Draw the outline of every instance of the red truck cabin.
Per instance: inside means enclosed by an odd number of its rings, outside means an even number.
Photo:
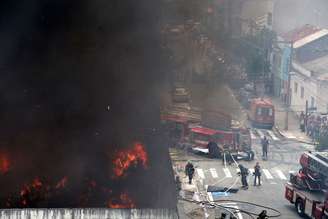
[[[203,127],[195,127],[191,129],[191,142],[196,145],[194,146],[206,148],[210,140],[211,141],[215,141],[216,143],[225,144],[232,144],[234,141],[234,137],[233,132],[218,130],[211,129]]]
[[[272,128],[274,124],[275,114],[274,106],[270,100],[266,99],[259,98],[257,99],[253,99],[251,102],[249,117],[251,121],[253,126],[263,128],[267,128],[271,129]]]

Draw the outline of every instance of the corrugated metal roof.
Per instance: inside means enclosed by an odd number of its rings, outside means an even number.
[[[126,218],[131,219],[141,219],[139,218],[148,219],[155,219],[159,218],[164,219],[177,219],[178,217],[176,209],[120,209],[90,208],[70,209],[65,209],[6,209],[0,210],[0,219],[21,219],[25,218],[38,219],[110,219],[122,219]]]
[[[321,30],[316,32],[301,39],[295,42],[293,46],[295,49],[299,48],[303,46],[320,38],[324,36],[328,35],[328,29],[323,29]]]

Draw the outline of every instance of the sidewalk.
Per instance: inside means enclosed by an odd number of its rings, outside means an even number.
[[[312,143],[311,139],[304,133],[302,131],[301,133],[299,120],[295,113],[291,111],[289,111],[288,122],[288,130],[285,130],[286,112],[286,108],[282,102],[278,97],[270,97],[272,101],[275,106],[275,123],[277,131],[283,136],[288,139],[295,139],[301,142],[307,143],[308,144],[312,144]]]

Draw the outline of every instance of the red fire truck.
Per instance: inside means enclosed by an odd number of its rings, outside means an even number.
[[[307,216],[314,219],[328,219],[328,195],[327,191],[328,173],[328,152],[306,152],[308,153],[303,153],[300,159],[301,168],[298,173],[290,174],[290,182],[287,183],[285,189],[285,198],[290,202],[294,204],[297,212],[300,216]]]
[[[256,98],[251,101],[250,105],[250,109],[248,115],[249,118],[251,122],[254,127],[265,128],[271,129],[273,127],[275,118],[275,113],[274,106],[270,100],[268,99],[260,98]]]
[[[189,105],[177,104],[179,105],[173,105],[167,108],[161,110],[161,120],[164,126],[167,129],[170,139],[174,141],[172,142],[174,145],[182,143],[188,141],[188,137],[190,134],[190,129],[196,125],[200,124],[201,120],[201,114],[199,109],[189,107]]]
[[[204,153],[210,153],[208,146],[211,141],[217,144],[219,148],[219,153],[222,153],[226,148],[227,145],[229,151],[237,157],[240,157],[240,159],[245,159],[249,160],[253,159],[254,155],[251,149],[251,139],[249,130],[245,128],[236,127],[229,130],[216,130],[201,126],[198,126],[191,128],[189,142],[194,151],[198,151]]]
[[[247,151],[247,153],[251,152],[251,139],[249,130],[245,128],[241,128],[240,125],[232,121],[230,116],[224,113],[217,111],[203,111],[193,108],[175,107],[177,106],[162,110],[161,115],[161,119],[169,133],[170,139],[174,141],[173,144],[176,145],[205,153],[209,153],[209,149],[208,146],[211,141],[218,145],[220,151],[224,151],[224,146],[228,145],[231,152]]]

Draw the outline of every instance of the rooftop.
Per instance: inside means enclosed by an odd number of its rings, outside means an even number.
[[[298,41],[321,30],[320,28],[307,24],[301,27],[290,31],[282,35],[282,38],[287,41],[297,42]]]
[[[312,75],[321,80],[327,80],[328,78],[328,55],[327,55],[320,58],[304,63],[301,65],[312,73]]]
[[[295,43],[294,41],[294,48],[296,49],[301,47],[309,43],[321,38],[322,37],[328,35],[328,29],[324,29],[320,30],[301,39],[296,41]]]
[[[254,102],[257,104],[262,105],[273,105],[271,101],[271,100],[263,98],[257,98],[255,100],[254,98]]]

